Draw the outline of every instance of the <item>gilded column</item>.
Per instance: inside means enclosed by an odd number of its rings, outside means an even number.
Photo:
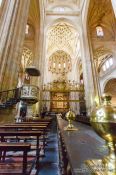
[[[20,0],[10,0],[4,5],[6,6],[5,10],[4,15],[1,20],[0,31],[0,67],[0,88],[4,90],[5,89],[15,88],[17,86],[18,76],[18,71],[21,58],[21,54],[24,40],[25,34],[25,27],[27,22],[30,0],[24,0],[26,1]]]

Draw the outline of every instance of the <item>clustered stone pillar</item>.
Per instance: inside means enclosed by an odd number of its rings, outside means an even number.
[[[95,87],[96,85],[95,84],[94,77],[95,79],[94,74],[92,69],[92,65],[91,60],[89,47],[87,39],[88,37],[87,38],[87,33],[83,31],[84,33],[83,32],[82,43],[82,59],[83,75],[84,82],[85,94],[86,106],[87,114],[90,115],[91,113],[91,111],[94,105],[94,99],[96,94],[95,90],[96,92]]]
[[[17,86],[18,76],[19,65],[20,63],[23,45],[25,34],[25,28],[27,21],[29,8],[30,0],[7,0],[9,1],[5,1],[4,8],[2,12],[2,15],[0,23],[0,89],[2,90],[14,88]]]
[[[38,55],[39,59],[38,66],[39,69],[41,74],[38,84],[40,89],[39,98],[40,101],[38,103],[39,114],[43,107],[43,102],[41,101],[43,98],[42,88],[43,84],[44,76],[44,71],[43,71],[45,67],[43,66],[45,66],[44,63],[45,59],[44,61],[45,57],[45,49],[44,51],[45,47],[44,48],[45,44],[44,42],[45,42],[44,32],[45,28],[44,24],[45,26],[45,20],[44,1],[40,0],[39,1],[40,11],[41,17],[40,15],[41,20],[40,18],[40,23],[39,38],[38,51],[39,51]]]

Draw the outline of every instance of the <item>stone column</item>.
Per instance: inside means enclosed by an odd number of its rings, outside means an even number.
[[[100,95],[98,82],[96,72],[95,70],[92,52],[91,43],[90,44],[88,34],[87,19],[89,6],[90,0],[85,0],[82,12],[81,19],[81,29],[82,29],[80,34],[81,42],[82,54],[82,58],[83,76],[84,80],[85,94],[86,106],[88,115],[90,115],[92,108],[95,107],[95,97],[97,96],[100,103]]]
[[[39,42],[38,49],[39,51],[38,56],[38,60],[39,62],[38,67],[40,71],[41,74],[39,80],[38,84],[39,86],[40,91],[39,96],[39,100],[40,100],[38,104],[39,114],[42,108],[43,102],[41,101],[43,98],[42,87],[43,83],[44,71],[43,72],[44,68],[44,64],[45,54],[44,56],[45,48],[44,37],[45,19],[44,3],[44,1],[40,0],[39,0],[40,12],[40,23],[39,38]]]
[[[83,35],[82,41],[81,45],[82,43],[82,61],[83,73],[84,85],[85,89],[85,93],[86,107],[88,115],[90,115],[92,109],[94,105],[95,91],[94,76],[92,68],[92,65],[90,55],[89,47],[87,39],[87,36],[85,32]]]
[[[6,1],[5,5],[6,7],[4,13],[4,14],[1,20],[0,31],[0,76],[0,89],[4,90],[5,89],[9,89],[14,88],[17,86],[18,76],[19,65],[20,63],[23,45],[25,34],[25,28],[27,21],[29,8],[30,0],[22,0],[18,1],[14,0],[8,0],[10,1]]]

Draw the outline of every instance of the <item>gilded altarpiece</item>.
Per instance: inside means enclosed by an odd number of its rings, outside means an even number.
[[[68,110],[69,106],[69,101],[68,103],[69,97],[69,93],[57,92],[59,93],[55,92],[51,92],[51,111],[63,112]]]

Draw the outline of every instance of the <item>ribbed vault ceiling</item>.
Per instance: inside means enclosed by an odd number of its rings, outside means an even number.
[[[66,52],[72,57],[74,57],[76,53],[79,40],[79,36],[75,29],[70,25],[66,23],[62,22],[59,23],[55,25],[50,28],[47,35],[48,45],[47,50],[47,54],[50,55],[58,50],[62,50]]]

